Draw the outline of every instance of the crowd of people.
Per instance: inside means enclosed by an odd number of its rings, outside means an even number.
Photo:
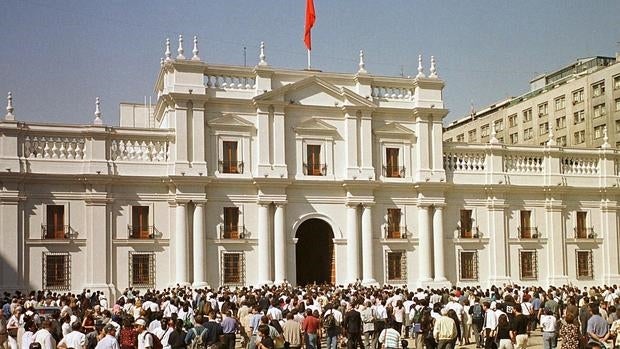
[[[615,348],[616,336],[620,331],[620,290],[616,285],[581,289],[570,286],[544,288],[507,285],[485,289],[478,287],[453,287],[449,289],[410,289],[385,285],[381,287],[366,287],[358,283],[345,286],[313,285],[294,287],[286,283],[276,286],[199,289],[179,286],[162,290],[148,290],[126,289],[118,299],[110,303],[103,292],[86,290],[79,294],[42,291],[4,293],[0,318],[0,349],[234,349],[238,347],[250,349],[335,349],[342,347],[349,349],[398,349],[402,348],[451,349],[470,344],[477,348],[494,349],[527,348],[530,336],[541,331],[544,349],[554,349],[560,339],[563,349],[594,348]]]

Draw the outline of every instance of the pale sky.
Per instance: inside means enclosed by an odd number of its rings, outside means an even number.
[[[7,91],[13,91],[16,118],[23,121],[81,123],[92,123],[95,97],[101,96],[104,123],[118,125],[119,102],[144,102],[144,96],[152,95],[166,36],[171,38],[174,52],[178,34],[184,34],[186,55],[191,51],[191,37],[198,34],[201,59],[211,63],[244,65],[243,46],[247,46],[247,64],[253,66],[257,61],[259,42],[265,40],[268,63],[275,67],[303,69],[307,63],[303,37],[305,0],[149,1],[108,0],[99,1],[1,0],[0,5],[0,116],[4,114]],[[436,57],[439,75],[446,83],[444,101],[450,112],[445,121],[450,121],[468,114],[472,101],[477,110],[499,100],[526,92],[531,78],[538,74],[555,70],[581,57],[594,56],[613,56],[620,48],[620,0],[571,1],[416,1],[314,0],[317,19],[313,32],[312,67],[326,71],[356,73],[359,49],[364,49],[367,70],[373,75],[415,75],[418,54],[423,54],[427,70],[431,54]]]

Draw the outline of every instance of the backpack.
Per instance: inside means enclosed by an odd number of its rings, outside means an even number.
[[[203,334],[204,330],[199,333],[198,332],[195,327],[190,330],[194,332],[194,337],[192,341],[187,348],[190,349],[203,349],[206,347],[203,338],[205,338],[201,335]]]
[[[415,312],[413,319],[413,323],[416,324],[417,324],[421,323],[423,312],[426,309],[422,307],[419,308],[421,309],[416,309],[414,310]]]
[[[329,314],[325,316],[323,325],[325,329],[331,329],[336,327],[336,321],[334,316],[332,312],[329,313]]]
[[[147,334],[151,335],[153,342],[153,349],[163,349],[163,346],[161,342],[161,338],[158,337],[154,334],[150,332],[147,332]]]
[[[480,305],[481,304],[475,304],[472,308],[472,319],[475,320],[483,320],[484,318],[482,308]]]

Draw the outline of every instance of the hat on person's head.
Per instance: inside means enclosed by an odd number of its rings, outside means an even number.
[[[146,322],[144,318],[138,318],[135,322],[134,324],[137,325],[146,326]]]
[[[116,330],[116,327],[115,326],[111,324],[107,324],[104,328],[104,332],[107,333],[112,332],[110,331]]]

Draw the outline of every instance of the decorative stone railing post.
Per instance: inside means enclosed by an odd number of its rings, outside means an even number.
[[[503,174],[504,170],[503,165],[503,160],[504,160],[502,152],[503,148],[502,144],[496,143],[488,144],[486,150],[486,162],[485,171],[487,175],[487,183],[492,184],[504,184],[505,178]]]
[[[599,182],[600,187],[611,187],[618,184],[618,178],[616,175],[616,168],[615,163],[614,150],[610,148],[601,148],[599,151]]]
[[[108,167],[107,163],[108,157],[107,134],[106,128],[103,126],[93,126],[88,134],[85,138],[84,155],[84,160],[88,162],[88,167],[84,172],[91,174],[108,174]]]
[[[561,154],[558,146],[547,144],[544,149],[544,165],[543,163],[544,181],[545,185],[550,186],[557,186],[563,183],[561,171]]]

